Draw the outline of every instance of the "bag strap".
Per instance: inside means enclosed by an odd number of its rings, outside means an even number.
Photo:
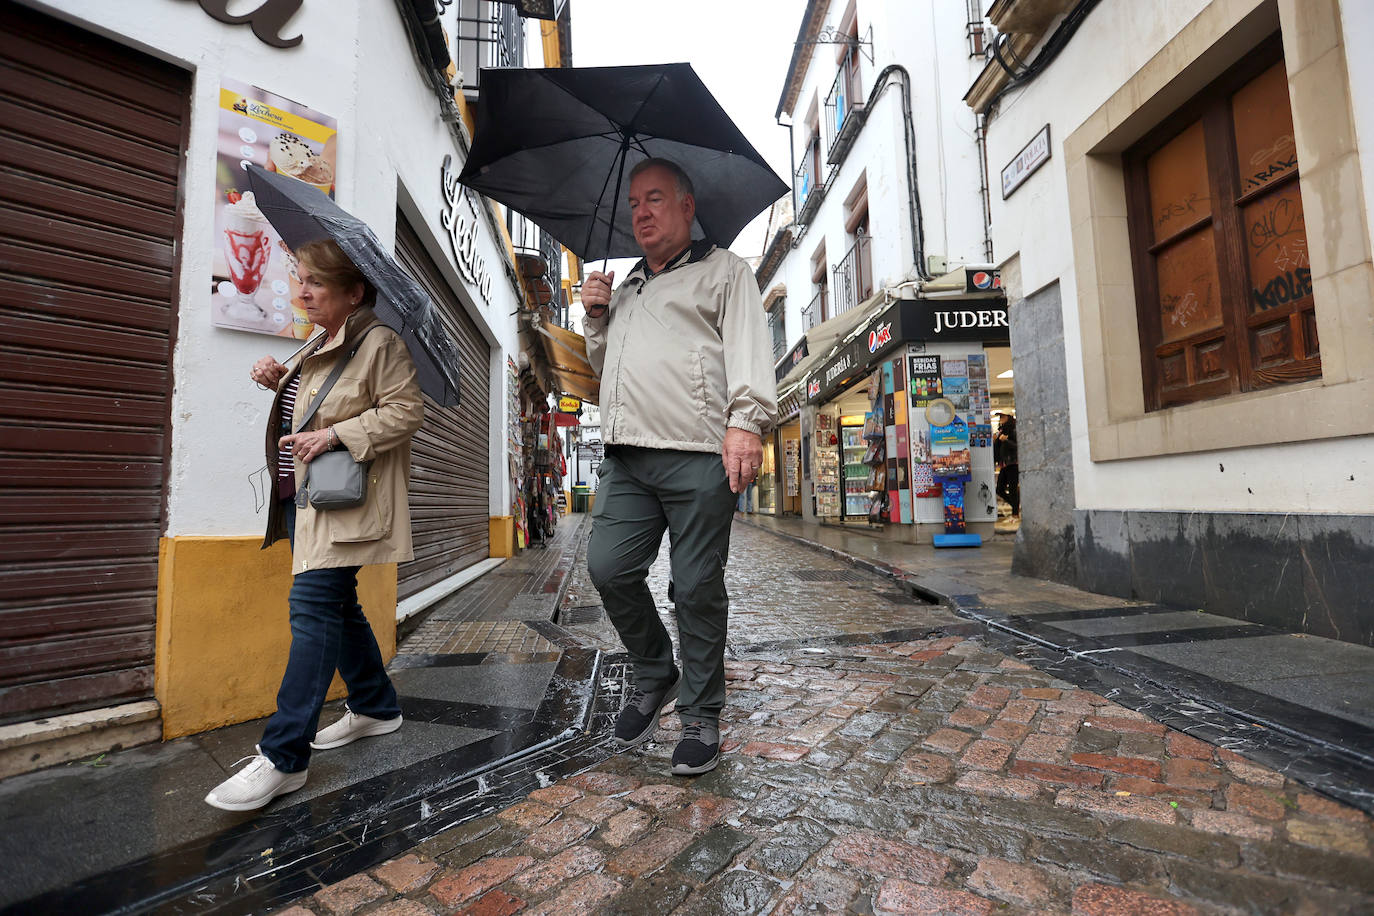
[[[343,370],[359,349],[366,335],[375,328],[383,325],[381,321],[376,321],[362,330],[354,340],[350,349],[336,364],[334,368],[319,389],[317,395],[293,432],[296,433],[307,427],[309,423],[313,418],[318,408],[341,375]]]

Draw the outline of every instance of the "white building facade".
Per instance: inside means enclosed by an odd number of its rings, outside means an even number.
[[[1374,11],[1368,3],[1276,0],[1178,0],[1162,4],[999,1],[989,10],[1013,73],[991,63],[969,89],[968,104],[986,116],[989,170],[1020,173],[1023,183],[991,200],[993,246],[1010,301],[1025,510],[1015,556],[1018,570],[1120,595],[1192,607],[1363,644],[1374,642],[1374,609],[1368,586],[1374,555],[1374,291],[1369,221],[1374,195],[1374,63],[1360,51],[1374,35]],[[1047,132],[1045,149],[1013,165],[1030,143]]]

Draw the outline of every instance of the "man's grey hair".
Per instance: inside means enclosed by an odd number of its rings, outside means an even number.
[[[632,167],[630,175],[631,180],[642,172],[655,167],[663,168],[673,175],[680,195],[694,195],[694,186],[689,176],[676,162],[662,158],[653,157],[643,160]]]

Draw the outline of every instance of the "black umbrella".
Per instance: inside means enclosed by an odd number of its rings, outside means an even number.
[[[618,207],[632,166],[648,157],[666,158],[681,166],[695,184],[696,218],[692,235],[726,247],[755,215],[789,191],[721,108],[688,63],[643,66],[482,70],[474,143],[458,181],[522,213],[583,259],[640,256],[627,207]]]
[[[422,390],[441,406],[452,407],[459,403],[459,354],[427,292],[397,264],[366,224],[339,208],[332,199],[311,184],[249,164],[247,170],[257,206],[288,246],[294,249],[310,241],[332,238],[377,289],[375,316],[402,336],[414,361]]]

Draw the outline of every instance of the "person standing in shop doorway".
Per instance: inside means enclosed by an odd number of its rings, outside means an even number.
[[[615,726],[615,741],[625,748],[652,738],[662,710],[675,700],[684,731],[671,760],[674,775],[697,775],[715,768],[720,753],[719,717],[725,701],[724,657],[728,602],[724,579],[735,498],[755,481],[763,459],[761,435],[777,422],[777,395],[765,314],[754,275],[743,259],[706,241],[691,241],[696,199],[690,178],[674,162],[649,158],[632,169],[628,196],[634,236],[645,255],[612,294],[613,273],[590,272],[582,287],[588,357],[599,378],[605,450],[587,555],[588,572],[634,664],[635,687]],[[681,646],[681,669],[674,663],[673,646],[645,580],[666,530],[669,534],[673,592]]]
[[[1020,505],[1019,496],[1019,472],[1016,421],[1014,416],[1004,413],[998,413],[999,424],[994,440],[994,461],[998,468],[996,484],[996,494],[1010,505],[1012,516],[1019,516]]]

